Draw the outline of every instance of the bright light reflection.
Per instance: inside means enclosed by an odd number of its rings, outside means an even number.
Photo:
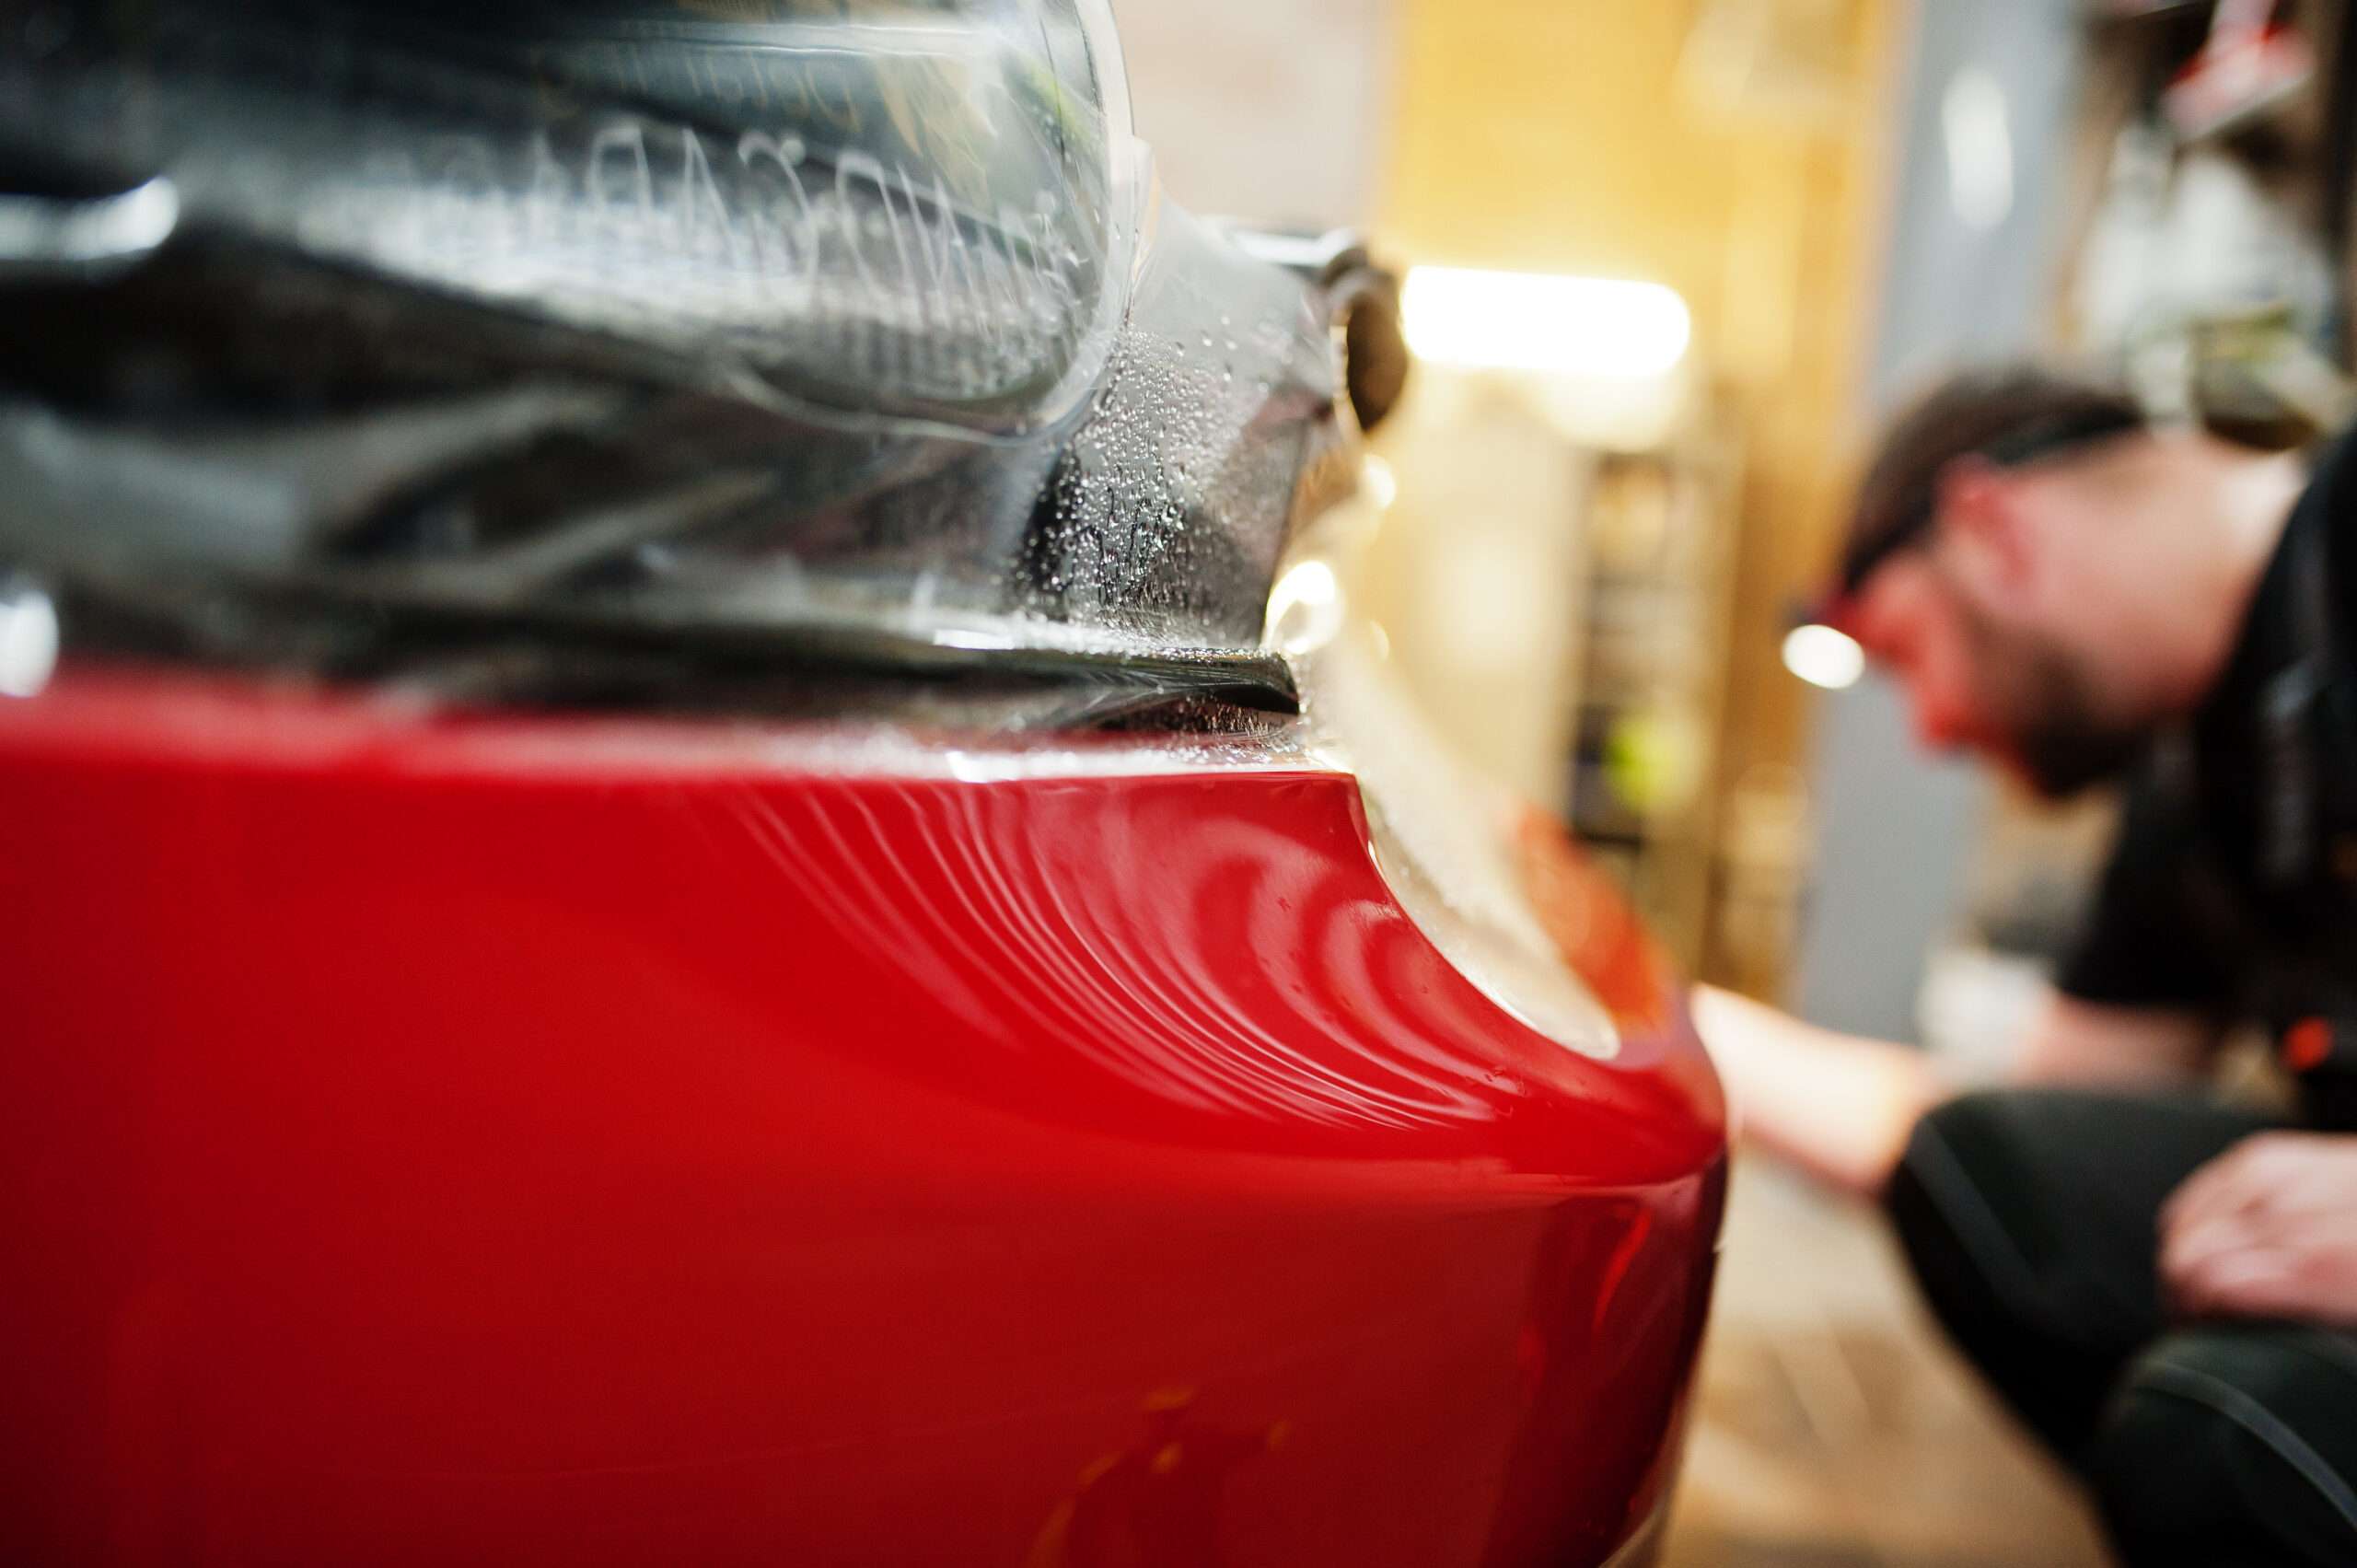
[[[1338,578],[1327,562],[1312,558],[1300,561],[1283,573],[1271,590],[1268,610],[1269,639],[1283,653],[1294,656],[1306,655],[1330,641],[1341,622],[1341,593]]]
[[[56,666],[59,645],[59,626],[53,605],[47,595],[29,587],[0,588],[0,696],[28,698],[37,695],[48,685]]]
[[[1382,458],[1370,454],[1364,458],[1362,468],[1362,488],[1376,510],[1387,509],[1396,501],[1398,491],[1397,480],[1391,468]]]
[[[1659,284],[1591,277],[1521,273],[1417,266],[1408,273],[1402,295],[1403,325],[1411,349],[1423,358],[1477,366],[1550,371],[1617,379],[1658,376],[1678,365],[1691,341],[1691,315],[1678,293]]]
[[[76,203],[17,194],[0,195],[0,259],[40,264],[89,264],[135,258],[154,250],[170,236],[180,221],[180,200],[171,180],[158,177],[118,194]]]
[[[1806,624],[1794,628],[1782,642],[1782,662],[1795,677],[1827,690],[1842,690],[1853,685],[1864,672],[1865,659],[1862,647],[1852,637],[1832,627],[1820,624]]]
[[[1961,223],[1972,231],[1984,232],[1997,228],[2011,213],[2014,203],[2014,156],[2007,100],[2003,87],[1988,71],[1969,66],[1951,79],[1942,101],[1943,130],[1947,159],[1951,206]]]

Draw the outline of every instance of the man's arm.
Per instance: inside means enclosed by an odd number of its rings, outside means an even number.
[[[2149,1088],[2188,1083],[2201,1074],[2218,1035],[2213,1020],[2232,995],[2232,983],[2192,895],[2198,839],[2182,798],[2149,775],[2132,784],[2087,926],[2017,1055],[2012,1077],[2023,1083]],[[1918,1118],[1950,1092],[1922,1051],[1811,1027],[1754,1002],[1705,987],[1694,993],[1694,1019],[1755,1142],[1833,1186],[1864,1195],[1879,1192],[1900,1156]]]
[[[1758,1145],[1830,1186],[1864,1196],[1879,1191],[1902,1151],[1916,1120],[1945,1093],[1923,1052],[1900,1045],[1819,1028],[1734,993],[1701,985],[1692,993],[1693,1021],[1722,1078],[1740,1132]]]
[[[1910,1047],[1822,1028],[1735,993],[1704,985],[1692,993],[1693,1018],[1724,1083],[1742,1131],[1755,1143],[1830,1186],[1864,1197],[1881,1191],[1918,1119],[1950,1092],[1923,1051]],[[2217,1031],[2202,1015],[2159,1008],[2134,1008],[2088,1003],[2056,993],[2049,998],[2013,1075],[2021,1082],[2151,1087],[2190,1081],[2200,1073]]]
[[[2203,1013],[2175,1008],[2122,1005],[2092,1002],[2053,990],[2039,1012],[2011,1076],[2022,1083],[2150,1089],[2187,1086],[2200,1082],[2218,1042],[2219,1030],[2214,1019]]]

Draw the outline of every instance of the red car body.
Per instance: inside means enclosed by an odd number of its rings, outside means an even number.
[[[1040,749],[831,727],[451,711],[349,691],[70,663],[40,696],[0,703],[0,820],[7,821],[0,1185],[6,1555],[21,1562],[1064,1564],[1592,1564],[1641,1550],[1673,1479],[1681,1411],[1707,1303],[1725,1165],[1719,1094],[1664,967],[1596,874],[1547,830],[1527,834],[1522,860],[1566,957],[1614,1015],[1618,1054],[1580,1054],[1525,1025],[1445,958],[1389,891],[1353,777],[1247,742],[1108,736]]]
[[[1561,831],[1460,782],[1392,707],[1329,551],[1371,517],[1358,442],[1405,374],[1388,280],[1354,244],[1199,224],[1166,201],[1135,137],[1105,0],[147,0],[46,10],[0,46],[0,1562],[139,1564],[788,1564],[795,1568],[1581,1568],[1643,1558],[1672,1481],[1722,1206],[1724,1118],[1674,975]]]

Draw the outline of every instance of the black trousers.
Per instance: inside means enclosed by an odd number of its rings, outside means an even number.
[[[2357,1335],[2300,1324],[2172,1321],[2160,1302],[2155,1266],[2157,1209],[2185,1175],[2239,1139],[2276,1122],[2202,1102],[2055,1090],[2003,1090],[1965,1097],[1931,1112],[1917,1128],[1887,1199],[1900,1238],[1934,1314],[2021,1419],[2091,1485],[2122,1558],[2134,1568],[2357,1565]]]

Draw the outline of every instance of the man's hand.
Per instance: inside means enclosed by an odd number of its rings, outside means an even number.
[[[2285,1132],[2253,1134],[2194,1171],[2178,1186],[2160,1213],[2159,1273],[2165,1293],[2177,1309],[2190,1315],[2258,1317],[2340,1323],[2357,1322],[2357,1135]]]
[[[1945,1093],[1923,1051],[1822,1028],[1733,993],[1699,985],[1692,993],[1693,1021],[1717,1068],[1740,1130],[1760,1146],[1832,1187],[1868,1198],[1884,1187],[1917,1120]]]

